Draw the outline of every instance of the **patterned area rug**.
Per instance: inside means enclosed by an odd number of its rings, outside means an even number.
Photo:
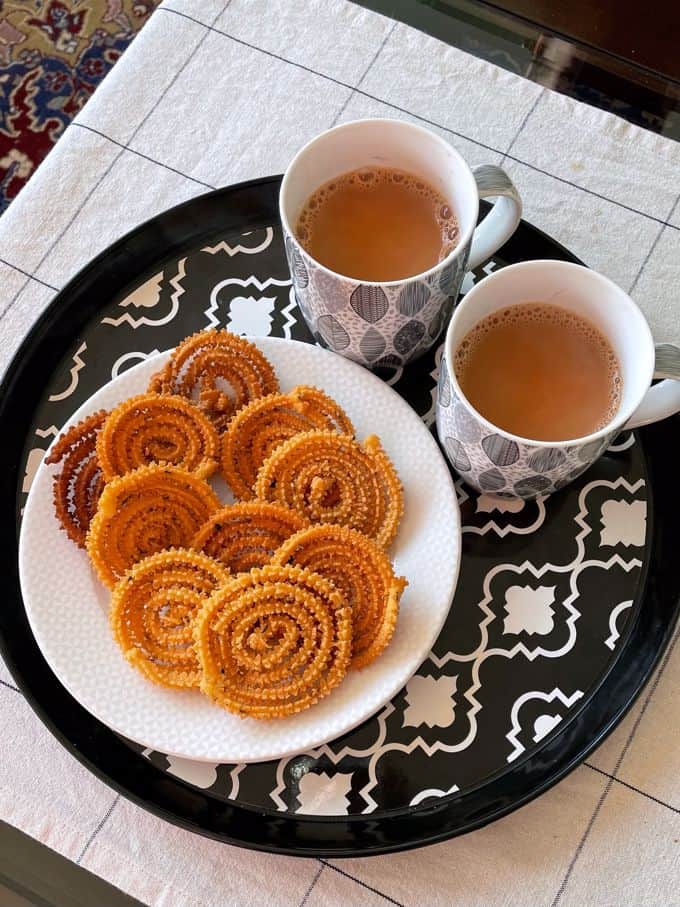
[[[7,207],[123,52],[160,0],[0,0],[0,213]]]

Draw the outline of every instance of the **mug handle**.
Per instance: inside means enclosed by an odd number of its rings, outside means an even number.
[[[490,258],[493,253],[505,243],[515,231],[520,221],[522,212],[522,202],[519,194],[512,181],[503,169],[494,165],[481,165],[472,170],[477,185],[479,198],[496,197],[497,199],[489,213],[474,231],[467,268],[471,270]]]
[[[649,424],[663,419],[680,411],[680,348],[669,343],[655,345],[655,368],[654,377],[666,379],[653,386],[648,390],[639,406],[624,428],[631,429]]]

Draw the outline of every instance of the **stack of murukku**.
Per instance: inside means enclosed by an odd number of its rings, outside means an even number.
[[[302,385],[282,394],[273,368],[256,346],[225,331],[205,331],[188,338],[176,348],[161,371],[154,375],[146,392],[79,422],[54,443],[46,462],[62,465],[54,480],[55,513],[70,539],[86,549],[97,575],[112,591],[111,628],[126,659],[149,679],[168,688],[198,688],[215,703],[239,715],[263,719],[285,717],[304,710],[332,691],[350,669],[365,668],[385,649],[394,634],[405,579],[396,575],[386,550],[394,539],[403,511],[402,487],[392,464],[375,435],[357,442],[351,420],[334,400],[318,388]],[[219,469],[237,501],[224,506],[207,480]]]

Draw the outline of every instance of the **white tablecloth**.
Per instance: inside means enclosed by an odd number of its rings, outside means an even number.
[[[170,0],[162,5],[0,221],[0,370],[38,314],[81,265],[139,222],[208,188],[282,171],[298,146],[331,124],[366,116],[393,116],[427,124],[458,148],[471,164],[501,162],[516,182],[525,201],[525,217],[628,290],[643,308],[658,339],[680,339],[680,145],[491,66],[405,26],[340,0]],[[461,839],[397,856],[324,862],[267,856],[214,843],[168,825],[127,802],[84,770],[44,729],[0,662],[0,817],[147,903],[171,907],[273,903],[279,905],[402,904],[557,905],[680,904],[680,747],[678,743],[680,647],[675,643],[625,722],[586,763],[543,797],[497,823]]]

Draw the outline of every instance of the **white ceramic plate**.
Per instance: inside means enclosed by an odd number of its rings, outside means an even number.
[[[215,762],[245,762],[272,759],[309,749],[351,730],[389,701],[405,684],[430,651],[448,613],[457,580],[460,557],[460,517],[451,475],[438,447],[420,418],[396,392],[364,368],[318,347],[294,341],[266,338],[254,341],[274,365],[283,391],[303,382],[324,389],[346,409],[361,439],[371,432],[379,435],[404,484],[406,512],[392,551],[396,573],[407,577],[409,584],[403,596],[398,625],[391,644],[371,666],[351,673],[327,698],[305,712],[285,719],[266,721],[239,718],[214,705],[197,691],[169,691],[147,680],[127,663],[112,637],[108,624],[109,592],[98,581],[84,551],[73,545],[59,528],[52,506],[52,478],[56,467],[41,465],[34,479],[22,521],[19,556],[22,593],[31,628],[47,662],[66,689],[94,716],[122,735],[152,749],[185,758]],[[100,408],[110,408],[127,397],[145,391],[149,378],[168,358],[165,352],[132,368],[95,393],[72,417],[72,423]],[[224,482],[214,484],[226,501]]]

